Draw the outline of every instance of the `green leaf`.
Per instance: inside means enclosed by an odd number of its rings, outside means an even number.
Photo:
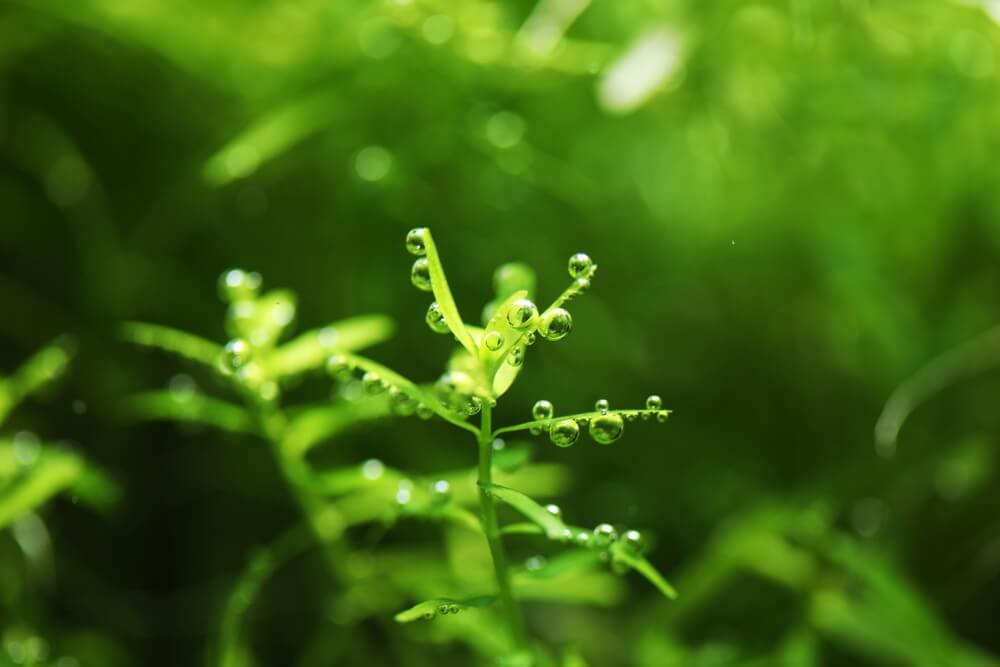
[[[149,421],[166,420],[206,425],[226,431],[244,434],[257,434],[258,430],[253,417],[242,407],[195,392],[151,391],[128,397],[122,401],[121,410],[124,418],[135,421]]]
[[[0,379],[0,424],[4,421],[8,415],[21,401],[64,373],[72,356],[70,339],[62,338],[38,351],[26,361],[9,377]]]
[[[322,366],[330,355],[338,351],[352,351],[371,346],[384,341],[392,335],[395,326],[391,319],[378,315],[367,315],[340,321],[322,328],[308,331],[300,335],[291,341],[262,355],[260,362],[266,376],[276,378],[299,374]]]
[[[394,618],[398,623],[406,623],[418,620],[430,620],[439,615],[444,615],[475,608],[482,608],[495,603],[495,596],[487,595],[481,595],[460,600],[444,597],[429,599],[396,614]]]
[[[296,296],[291,290],[282,289],[269,292],[254,299],[233,302],[227,313],[226,325],[228,334],[233,337],[241,337],[246,339],[256,348],[267,349],[275,344],[285,329],[289,327],[294,318],[297,300]]]
[[[530,430],[536,428],[545,431],[554,423],[566,420],[591,419],[603,416],[601,412],[587,412],[555,417],[543,420],[534,420],[504,427],[494,431],[493,436],[495,437],[505,433]],[[672,411],[663,409],[659,410],[633,409],[612,409],[605,414],[616,414],[621,416],[627,421],[635,421],[641,417],[648,421],[659,420],[658,415],[663,415],[663,419],[668,418]]]
[[[516,301],[527,297],[528,293],[525,289],[512,293],[496,310],[484,330],[484,340],[485,333],[496,332],[503,336],[504,343],[497,351],[489,350],[481,339],[479,349],[479,358],[484,366],[487,377],[489,381],[493,396],[498,397],[505,393],[514,382],[523,365],[513,366],[505,362],[511,351],[520,344],[524,331],[515,330],[509,325],[507,314],[511,305]]]
[[[486,484],[482,487],[492,496],[506,503],[521,513],[527,518],[539,525],[550,539],[556,539],[562,536],[567,527],[559,517],[553,514],[531,498],[520,492],[510,488],[494,484]]]
[[[612,561],[626,565],[643,576],[649,581],[669,599],[677,598],[677,592],[669,582],[640,554],[631,549],[628,545],[617,542],[612,545],[610,550]]]
[[[297,409],[290,417],[288,425],[283,434],[282,448],[288,454],[295,456],[303,456],[316,445],[358,424],[390,415],[389,403],[385,396],[377,396],[333,404],[313,406]]]
[[[429,229],[425,229],[424,240],[430,275],[433,294],[450,329],[460,343],[473,355],[477,355],[477,349],[474,341],[465,327],[449,287],[439,255]]]
[[[123,339],[129,342],[166,351],[186,359],[206,365],[215,369],[222,353],[222,347],[210,341],[189,333],[160,325],[137,322],[126,322],[121,325],[121,334]]]

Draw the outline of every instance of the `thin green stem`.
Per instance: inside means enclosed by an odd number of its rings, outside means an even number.
[[[492,472],[493,440],[491,428],[491,406],[483,405],[479,437],[479,474],[478,478],[480,509],[483,527],[488,543],[493,563],[500,607],[507,621],[512,638],[519,651],[527,648],[527,637],[521,612],[517,602],[513,596],[510,571],[498,521],[495,503],[487,488],[492,482]]]

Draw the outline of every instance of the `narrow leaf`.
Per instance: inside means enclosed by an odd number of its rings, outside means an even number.
[[[453,614],[464,610],[489,606],[495,601],[495,597],[490,595],[481,595],[461,600],[443,597],[430,599],[420,603],[395,615],[395,620],[400,623],[406,623],[418,620],[430,620],[439,615]]]
[[[424,240],[433,293],[449,328],[461,344],[473,355],[477,355],[477,349],[474,341],[466,329],[447,282],[442,263],[429,229],[425,229]]]
[[[285,452],[294,456],[302,456],[314,446],[357,424],[391,415],[387,399],[382,396],[327,405],[311,406],[294,412],[285,431],[282,446]]]
[[[544,507],[523,493],[510,488],[494,484],[490,484],[482,486],[490,495],[503,501],[540,526],[549,538],[554,539],[562,536],[567,527],[559,517],[551,513]]]
[[[135,421],[151,421],[166,420],[206,425],[226,431],[245,434],[256,434],[257,430],[253,418],[245,409],[239,406],[195,392],[152,391],[127,397],[121,404],[122,413],[125,418]]]
[[[143,346],[155,348],[172,353],[186,359],[207,365],[214,368],[222,353],[222,347],[210,341],[189,333],[160,325],[137,322],[126,322],[121,327],[121,335],[124,340]]]
[[[24,362],[10,377],[0,379],[0,424],[4,421],[7,415],[25,398],[63,374],[71,358],[71,346],[68,338],[63,338],[41,349]]]
[[[626,545],[616,542],[611,549],[611,556],[614,562],[622,563],[635,570],[647,579],[669,599],[677,598],[677,592],[669,582],[640,554],[632,550]]]
[[[393,333],[394,325],[391,319],[378,315],[367,315],[340,321],[322,328],[305,332],[289,342],[263,355],[261,361],[265,374],[269,377],[281,377],[294,375],[320,367],[332,353],[339,351],[353,351],[374,345],[388,339]]]

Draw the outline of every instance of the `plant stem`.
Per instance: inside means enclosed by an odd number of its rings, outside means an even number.
[[[514,643],[518,650],[525,650],[527,646],[527,638],[521,612],[512,592],[510,571],[505,550],[502,542],[494,499],[486,487],[492,483],[492,472],[493,440],[491,428],[491,406],[484,404],[482,410],[479,440],[479,495],[481,518],[492,558],[500,605],[507,622]]]

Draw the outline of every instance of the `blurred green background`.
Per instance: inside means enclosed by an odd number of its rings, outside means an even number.
[[[575,330],[564,342],[533,351],[521,379],[496,413],[501,424],[522,421],[538,397],[572,413],[605,396],[615,405],[639,405],[649,391],[660,393],[674,414],[664,428],[636,428],[613,447],[538,448],[537,459],[568,464],[575,478],[559,502],[576,517],[627,522],[656,537],[651,559],[681,590],[672,604],[632,577],[623,603],[611,608],[529,605],[531,627],[552,644],[576,642],[593,665],[995,665],[1000,657],[1000,489],[997,485],[1000,377],[984,373],[946,388],[913,413],[894,452],[875,448],[874,425],[891,392],[925,363],[1000,323],[1000,4],[992,0],[536,1],[3,0],[0,17],[0,374],[59,335],[72,334],[77,353],[65,378],[13,414],[3,429],[65,440],[122,486],[121,501],[97,514],[64,497],[38,511],[51,538],[51,562],[37,574],[9,532],[0,533],[0,632],[8,645],[32,634],[86,666],[201,664],[225,596],[251,551],[296,520],[296,509],[266,449],[245,438],[167,424],[129,425],[117,409],[124,395],[165,385],[183,366],[122,342],[115,327],[124,320],[156,321],[224,341],[216,278],[231,265],[262,272],[266,287],[289,287],[299,294],[299,330],[361,313],[385,313],[398,321],[398,334],[369,353],[417,380],[436,379],[452,345],[422,324],[427,301],[410,286],[403,235],[415,225],[433,229],[460,309],[471,322],[491,295],[491,271],[503,261],[522,260],[537,268],[542,302],[564,289],[568,255],[584,249],[601,267],[591,291],[573,305]],[[363,664],[313,646],[310,638],[323,633],[323,574],[308,560],[270,585],[253,610],[252,641],[259,665]],[[373,457],[423,474],[473,464],[471,447],[443,423],[405,420],[356,431],[337,445],[341,463]],[[404,637],[368,664],[472,664],[468,652]],[[391,629],[372,621],[357,630],[377,645]],[[435,544],[433,531],[414,530],[406,540]],[[322,397],[329,384],[304,387]]]

